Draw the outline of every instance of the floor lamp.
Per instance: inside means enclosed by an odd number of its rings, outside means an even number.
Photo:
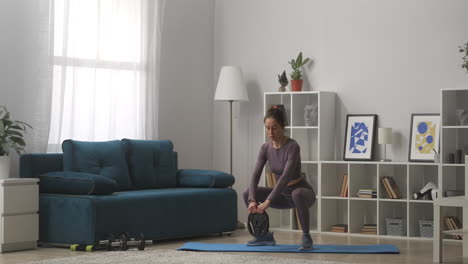
[[[235,66],[223,66],[220,73],[216,89],[214,100],[217,101],[228,101],[230,104],[230,174],[233,175],[232,156],[233,149],[232,144],[232,103],[235,101],[248,101],[248,96],[241,69]],[[245,226],[242,222],[238,221],[238,228],[244,228]]]

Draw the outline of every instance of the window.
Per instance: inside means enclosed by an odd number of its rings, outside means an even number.
[[[51,124],[49,138],[49,151],[58,151],[62,141],[69,138],[77,140],[98,141],[125,138],[145,139],[145,130],[152,115],[151,104],[154,87],[147,87],[148,46],[151,27],[156,27],[147,22],[156,20],[148,18],[150,13],[146,1],[110,0],[54,0],[53,5],[53,69],[53,90]]]

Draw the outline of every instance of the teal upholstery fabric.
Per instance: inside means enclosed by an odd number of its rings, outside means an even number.
[[[130,174],[134,184],[135,189],[169,188],[176,187],[176,182],[177,164],[174,158],[173,145],[171,141],[167,140],[157,140],[153,141],[149,140],[139,140],[123,139],[122,142],[128,163]]]
[[[213,170],[206,170],[186,169],[182,169],[177,171],[177,187],[187,187],[210,188],[224,188],[232,186],[235,182],[235,178],[231,175],[227,173],[219,171]]]
[[[117,140],[104,142],[90,142],[70,140],[66,140],[62,143],[64,170],[67,171],[80,172],[100,175],[115,180],[120,191],[131,189],[131,183],[127,165],[121,142]]]
[[[57,172],[51,172],[41,175],[40,177],[39,185],[40,193],[70,194],[83,195],[88,195],[93,194],[100,195],[111,194],[117,190],[117,183],[112,179],[98,175],[74,172],[68,172],[61,171]]]
[[[39,200],[39,241],[51,243],[76,244],[83,244],[92,245],[95,240],[95,224],[96,206],[91,196],[77,195],[41,194]]]
[[[40,175],[44,173],[55,171],[63,171],[63,163],[62,154],[57,154],[24,154],[20,156],[20,178],[36,178]]]
[[[40,199],[40,235],[39,240],[44,242],[72,244],[72,243],[89,244],[105,239],[107,233],[113,233],[117,235],[124,231],[128,232],[131,236],[137,236],[141,231],[147,240],[158,240],[181,237],[196,236],[204,234],[235,231],[237,223],[237,196],[235,190],[227,188],[168,188],[166,189],[156,189],[120,192],[109,195],[95,196],[74,196],[41,194]]]

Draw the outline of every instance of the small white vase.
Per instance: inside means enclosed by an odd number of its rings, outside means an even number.
[[[0,156],[0,179],[5,179],[9,178],[10,164],[10,157],[8,156]]]

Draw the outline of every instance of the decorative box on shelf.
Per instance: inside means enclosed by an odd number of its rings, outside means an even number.
[[[433,220],[419,220],[420,234],[421,237],[432,238],[433,236],[433,232],[434,228],[433,224]]]
[[[387,235],[394,236],[405,236],[406,234],[406,220],[400,217],[396,218],[386,218],[386,225]]]
[[[0,179],[0,210],[1,214],[0,221],[0,252],[4,252],[20,250],[33,249],[37,248],[38,232],[38,198],[39,196],[38,179],[20,178]]]

